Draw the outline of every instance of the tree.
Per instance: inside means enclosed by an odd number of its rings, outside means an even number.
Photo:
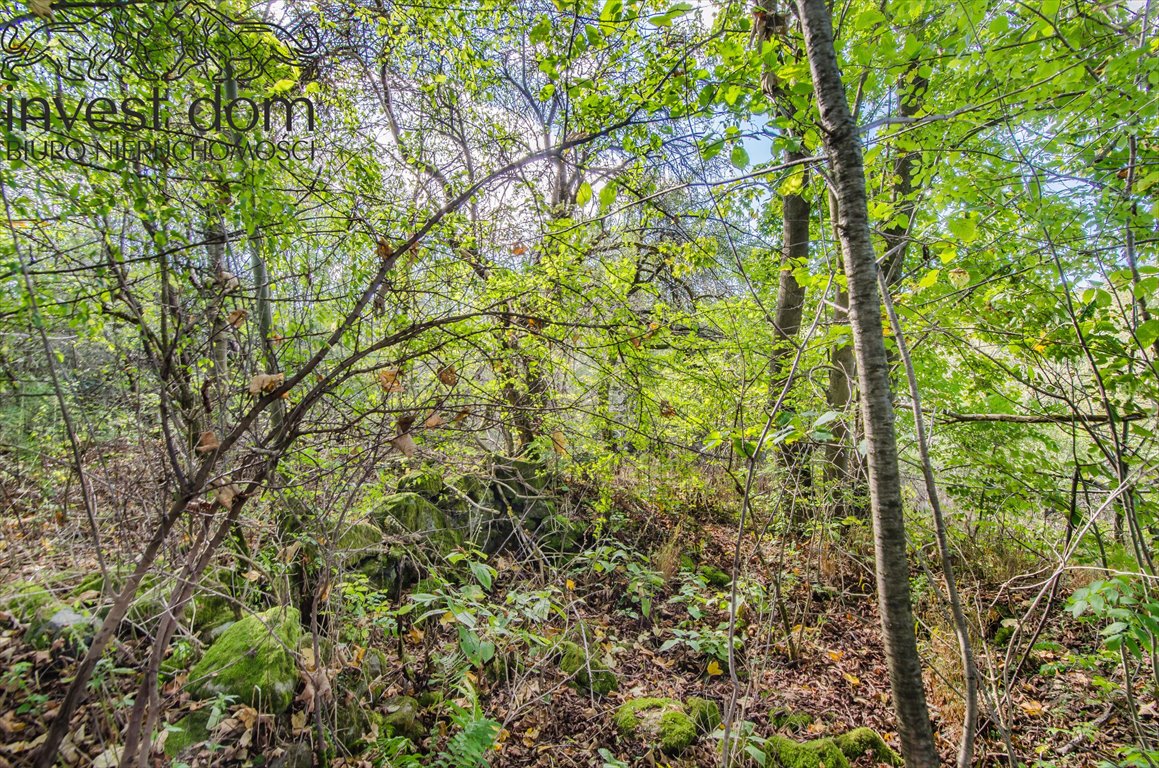
[[[905,526],[890,387],[889,359],[885,347],[877,280],[877,264],[870,232],[864,168],[857,128],[849,109],[837,62],[830,15],[824,0],[798,0],[797,4],[816,93],[828,163],[837,204],[837,230],[843,251],[849,296],[849,311],[857,363],[862,413],[868,445],[869,485],[874,533],[878,601],[893,698],[904,757],[909,768],[934,768],[939,762],[930,723],[913,625]]]

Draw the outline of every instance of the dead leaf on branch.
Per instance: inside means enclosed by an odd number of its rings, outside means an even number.
[[[211,452],[220,448],[220,442],[212,430],[202,431],[200,435],[199,441],[196,447],[196,451],[200,453],[206,453]]]
[[[241,327],[244,323],[248,316],[248,312],[243,309],[235,309],[230,312],[227,317],[227,323],[236,329]]]
[[[387,239],[379,238],[376,247],[376,253],[379,259],[385,260],[391,257],[394,251]]]
[[[237,289],[240,285],[239,278],[233,272],[222,270],[217,277],[217,282],[222,286],[223,292],[231,292]]]
[[[400,452],[405,456],[409,458],[415,456],[417,452],[417,445],[412,436],[408,433],[404,433],[391,440],[392,447]]]
[[[458,375],[456,370],[456,366],[452,363],[438,370],[437,375],[440,381],[445,385],[449,387],[454,387],[458,380]]]
[[[271,392],[283,385],[285,381],[285,373],[270,374],[266,373],[262,373],[254,376],[251,380],[249,387],[249,394],[256,396]]]
[[[436,412],[431,414],[423,423],[424,428],[430,429],[434,429],[444,425],[445,422],[441,415]]]
[[[567,454],[567,440],[562,430],[557,429],[553,431],[551,436],[554,452],[558,455],[562,456]]]
[[[236,485],[230,484],[221,486],[215,489],[214,502],[228,509],[233,503],[240,492]]]
[[[377,377],[380,387],[387,393],[393,393],[402,392],[403,388],[401,380],[401,373],[399,368],[383,368],[378,371]]]

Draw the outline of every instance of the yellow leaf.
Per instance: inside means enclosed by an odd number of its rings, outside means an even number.
[[[420,629],[416,627],[412,627],[407,636],[410,641],[414,644],[420,643],[425,638],[425,633]]]
[[[567,590],[574,590],[575,586],[575,582],[570,578],[566,580],[565,585]]]
[[[440,623],[447,625],[451,624],[456,622],[456,618],[453,612],[447,610],[440,618]]]
[[[707,667],[707,673],[711,676],[718,676],[723,674],[723,670],[720,664],[717,660],[713,659],[709,663]]]
[[[252,582],[257,581],[261,578],[261,573],[256,570],[252,569],[243,574],[243,578]]]
[[[294,712],[291,717],[291,722],[293,730],[296,734],[306,729],[307,716],[306,712]]]
[[[843,676],[851,685],[856,686],[861,684],[860,678],[855,675],[848,673],[843,673]]]
[[[840,651],[829,650],[827,653],[830,659],[835,662],[839,662],[843,658],[844,652]]]
[[[1042,703],[1035,700],[1020,702],[1020,706],[1027,715],[1033,717],[1041,717],[1044,713],[1044,707]]]

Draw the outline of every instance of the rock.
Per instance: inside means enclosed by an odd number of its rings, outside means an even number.
[[[613,720],[623,736],[630,738],[638,738],[669,755],[677,755],[686,749],[697,737],[697,724],[679,701],[669,698],[641,698],[627,701],[618,708]]]
[[[556,650],[562,654],[559,663],[560,670],[572,677],[571,684],[579,690],[602,696],[606,695],[617,688],[618,682],[615,674],[598,659],[585,653],[584,647],[571,641],[561,641]]]
[[[402,531],[419,534],[420,540],[433,546],[442,554],[450,552],[462,543],[462,534],[441,510],[423,497],[413,492],[396,493],[384,499],[373,515],[387,532],[401,527]]]
[[[720,708],[716,702],[708,699],[697,697],[691,697],[685,701],[685,709],[696,724],[701,733],[710,733],[716,729],[722,721]]]
[[[869,728],[858,728],[834,738],[823,738],[801,743],[779,735],[771,736],[766,743],[766,754],[773,759],[772,765],[782,768],[849,768],[852,762],[858,760],[867,753],[872,754],[877,762],[895,766],[904,765],[899,755],[887,746],[878,733]]]
[[[229,627],[208,649],[202,659],[190,672],[188,688],[193,697],[203,699],[225,694],[234,696],[241,702],[267,712],[282,713],[290,707],[298,680],[298,671],[293,653],[298,647],[302,634],[299,612],[294,608],[275,607],[263,613],[247,616]]]
[[[336,543],[336,548],[339,558],[343,565],[350,566],[356,565],[365,559],[374,556],[383,550],[384,532],[375,524],[365,521],[358,521],[346,528],[339,536]]]
[[[780,768],[850,768],[849,760],[832,738],[824,738],[802,743],[775,734],[767,740],[765,746],[766,755],[772,759],[771,765]]]
[[[381,720],[381,715],[368,708],[365,702],[359,700],[355,697],[337,708],[335,736],[349,754],[357,754],[365,748],[367,739],[372,736]]]
[[[770,712],[769,719],[770,725],[776,729],[795,733],[803,730],[813,723],[814,719],[812,715],[802,712],[796,712],[784,707],[780,707]]]
[[[86,612],[79,612],[57,600],[41,606],[27,628],[25,639],[36,648],[46,648],[62,637],[75,650],[86,649],[96,632],[96,624],[93,617]]]
[[[510,509],[517,519],[533,531],[545,517],[552,512],[552,506],[546,497],[550,476],[546,463],[537,447],[533,445],[518,457],[502,457],[496,459],[494,467],[494,488],[497,501]]]
[[[496,553],[509,538],[512,531],[511,524],[487,481],[480,477],[472,475],[462,475],[451,479],[447,484],[440,501],[441,506],[460,529],[465,532],[467,540],[488,555]]]
[[[207,740],[210,735],[208,727],[210,716],[210,709],[206,707],[189,713],[171,725],[166,727],[167,734],[165,739],[164,748],[165,753],[169,758],[173,758],[188,749]]]
[[[533,532],[541,547],[546,551],[560,553],[574,553],[580,551],[583,547],[586,530],[585,526],[561,514],[550,514],[541,521],[539,525]]]
[[[860,727],[838,736],[834,740],[847,758],[851,761],[856,761],[867,753],[873,755],[879,763],[884,763],[894,766],[902,766],[904,763],[901,757],[887,745],[879,733],[868,727]]]
[[[402,736],[417,744],[426,736],[426,731],[419,719],[420,706],[417,700],[408,696],[395,696],[382,700],[380,709],[385,713],[379,721],[380,735],[387,736]]]
[[[432,468],[423,468],[412,471],[403,476],[397,483],[397,492],[401,493],[408,492],[413,492],[433,502],[437,500],[443,492],[445,485],[442,476]]]

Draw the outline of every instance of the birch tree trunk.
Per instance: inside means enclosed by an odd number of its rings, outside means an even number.
[[[822,133],[838,209],[838,233],[844,257],[848,286],[850,316],[861,396],[861,405],[868,447],[869,481],[874,532],[878,601],[901,748],[908,768],[931,768],[939,764],[927,708],[913,624],[902,497],[890,391],[889,363],[884,342],[880,300],[877,289],[875,253],[870,234],[862,152],[838,68],[829,11],[824,0],[797,0],[821,119]]]

